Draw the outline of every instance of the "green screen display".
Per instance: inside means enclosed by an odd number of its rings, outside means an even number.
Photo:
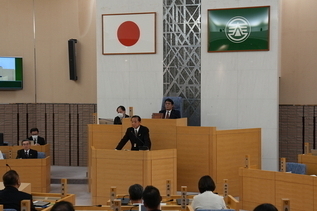
[[[0,57],[0,90],[19,90],[23,89],[23,61],[21,57]]]
[[[269,5],[264,7],[241,8],[225,9],[216,9],[208,10],[208,52],[238,51],[254,51],[258,50],[267,51],[269,50],[269,15],[270,9]]]

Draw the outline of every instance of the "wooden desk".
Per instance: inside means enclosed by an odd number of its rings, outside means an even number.
[[[58,193],[44,193],[32,192],[33,200],[36,201],[46,201],[51,203],[49,207],[42,209],[44,208],[40,208],[37,210],[45,211],[49,211],[56,202],[61,201],[67,201],[73,203],[71,204],[75,204],[75,195],[73,194],[67,194],[64,196]]]
[[[306,174],[309,175],[317,175],[317,156],[309,154],[299,154],[298,157],[298,163],[301,163],[306,165]]]
[[[174,149],[143,151],[129,151],[109,149],[96,149],[92,146],[92,166],[89,179],[90,179],[91,192],[92,196],[92,204],[107,204],[105,203],[110,197],[110,187],[115,186],[117,192],[122,193],[127,191],[130,185],[137,183],[143,186],[149,185],[153,185],[159,189],[163,190],[166,186],[166,180],[171,180],[171,194],[176,194],[176,158],[176,150]]]
[[[0,151],[6,155],[6,159],[15,159],[17,155],[17,151],[23,148],[21,147],[23,146],[0,146]],[[33,145],[32,144],[31,149],[37,150],[39,152],[45,152],[46,156],[50,156],[50,145],[48,144],[44,145]]]
[[[11,168],[12,170],[16,170],[20,177],[20,180],[27,183],[31,183],[32,187],[32,191],[43,192],[50,192],[50,156],[47,157],[43,159],[8,159],[0,160],[0,175],[2,175],[6,172]],[[10,168],[6,166],[7,163],[10,167]]]
[[[240,200],[240,209],[247,210],[253,210],[258,205],[262,203],[270,203],[276,206],[278,210],[282,210],[282,198],[287,198],[290,200],[291,210],[294,211],[317,211],[317,205],[315,202],[317,201],[317,177],[306,175],[295,174],[282,172],[267,171],[256,169],[252,169],[240,168],[241,193],[239,194]]]
[[[251,129],[223,130],[217,130],[216,127],[205,127],[187,126],[187,119],[142,119],[142,124],[148,127],[150,131],[150,137],[152,141],[152,150],[177,148],[177,185],[176,189],[180,190],[182,186],[187,186],[187,190],[191,192],[198,192],[197,183],[201,176],[205,175],[209,175],[214,179],[217,188],[216,192],[223,194],[222,186],[224,179],[228,179],[229,191],[230,195],[238,196],[239,192],[239,168],[245,166],[245,155],[250,155],[250,165],[261,169],[261,129],[257,128]],[[92,164],[91,145],[98,149],[114,149],[124,134],[127,128],[131,126],[130,119],[124,119],[122,125],[88,125],[89,135],[89,146],[88,168],[90,173]],[[130,145],[128,142],[124,148],[130,149]],[[107,166],[102,167],[107,169]],[[128,190],[123,190],[123,193]]]
[[[29,183],[21,183],[20,188],[19,186],[18,190],[21,191],[31,194],[31,184]],[[3,182],[0,182],[0,190],[4,189],[4,187]]]

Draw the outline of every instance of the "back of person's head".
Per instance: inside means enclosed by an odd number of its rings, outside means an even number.
[[[204,175],[206,176],[201,177],[198,183],[198,187],[201,194],[202,193],[206,191],[214,191],[216,188],[216,186],[213,180],[209,175]]]
[[[158,209],[160,205],[162,198],[159,191],[156,187],[152,186],[148,186],[144,189],[143,194],[143,202],[146,208],[147,207],[149,209]]]
[[[164,102],[166,102],[164,103],[169,102],[173,105],[174,105],[174,101],[172,99],[168,98],[167,99],[166,98]]]
[[[143,191],[143,187],[139,184],[135,184],[130,186],[128,192],[129,190],[129,194],[130,200],[136,201],[137,200],[141,200],[142,198]]]
[[[278,209],[273,205],[269,203],[264,203],[259,205],[252,211],[278,211]]]
[[[20,181],[19,182],[19,177],[18,173],[14,170],[10,170],[6,172],[3,176],[3,183],[5,187],[12,186],[14,186],[19,185]]]
[[[39,132],[38,128],[31,128],[30,131],[30,133],[35,132]]]
[[[58,201],[60,202],[56,202],[51,209],[51,211],[74,211],[74,209],[73,204],[67,201]]]

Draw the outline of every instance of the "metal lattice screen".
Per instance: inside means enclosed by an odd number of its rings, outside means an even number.
[[[163,66],[163,88],[164,96],[178,96],[183,98],[183,116],[188,118],[188,125],[200,125],[201,90],[201,40],[201,0],[164,0],[163,7],[164,16],[163,19],[163,35],[164,51],[163,55],[164,59]]]

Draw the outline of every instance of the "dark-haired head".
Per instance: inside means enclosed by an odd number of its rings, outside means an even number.
[[[125,112],[126,110],[124,106],[121,105],[117,107],[116,111],[119,113],[119,109],[120,109]]]
[[[35,132],[39,133],[37,132],[39,132],[38,128],[31,128],[30,131],[30,133]]]
[[[148,210],[155,210],[159,209],[160,203],[162,199],[162,198],[159,191],[156,187],[152,186],[148,186],[144,189],[143,194],[143,201],[146,208],[147,206]]]
[[[206,191],[214,191],[216,187],[216,186],[213,180],[209,175],[204,175],[206,176],[201,177],[198,183],[198,187],[201,194],[202,193]]]
[[[174,105],[174,101],[172,99],[168,98],[167,99],[166,98],[164,102],[166,102],[164,103],[169,102],[173,105]]]
[[[56,202],[51,209],[51,211],[74,211],[74,209],[73,204],[67,201],[58,201],[60,202]]]
[[[133,115],[131,118],[132,121],[133,118],[137,118],[138,121],[141,122],[141,117],[137,115]]]
[[[139,184],[133,184],[135,185],[131,185],[129,188],[128,193],[129,191],[130,200],[134,201],[138,201],[142,199],[143,189],[143,187]]]
[[[259,205],[252,211],[278,211],[278,209],[273,205],[269,203],[264,203]]]
[[[6,172],[3,176],[3,183],[5,187],[13,186],[18,187],[20,186],[20,181],[18,173],[14,170],[10,170]]]

